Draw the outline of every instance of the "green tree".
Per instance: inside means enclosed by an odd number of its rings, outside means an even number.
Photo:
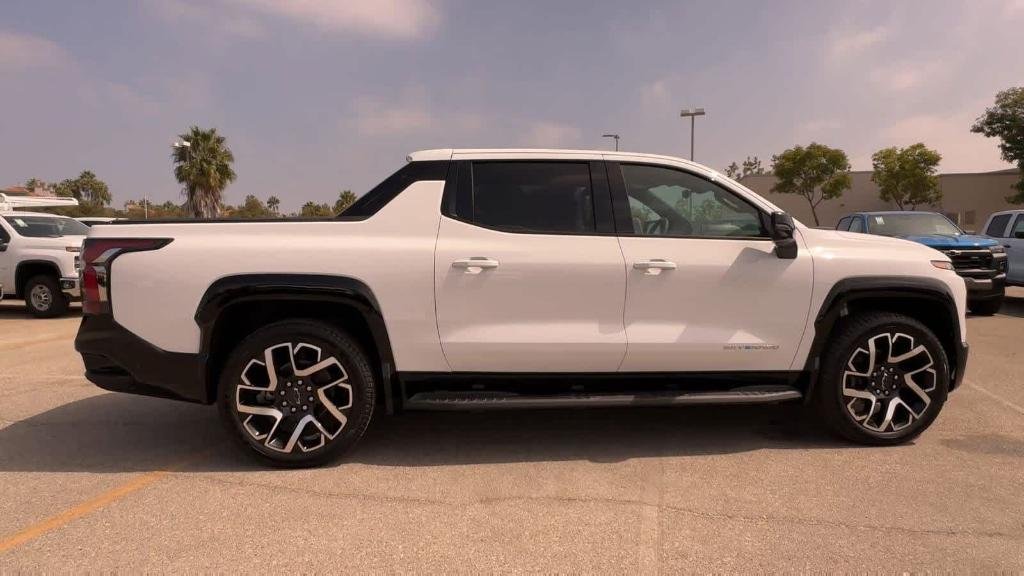
[[[79,207],[66,209],[62,213],[73,216],[100,216],[106,213],[105,207],[111,203],[111,197],[108,185],[90,171],[86,170],[80,173],[78,177],[71,179],[66,179],[52,187],[55,195],[75,198],[79,203]]]
[[[742,165],[738,165],[736,162],[732,162],[725,170],[726,175],[735,180],[739,180],[747,176],[756,175],[762,175],[766,173],[761,161],[757,156],[748,156],[742,163]]]
[[[334,214],[340,214],[357,200],[357,196],[350,190],[345,190],[339,193],[339,197],[334,204]]]
[[[174,164],[174,175],[178,182],[182,185],[188,211],[196,218],[212,218],[218,215],[222,202],[222,195],[227,186],[237,178],[232,166],[235,157],[227,146],[225,137],[218,134],[215,128],[205,130],[193,125],[188,132],[178,136],[184,144],[173,147],[171,156]]]
[[[1001,156],[1005,161],[1015,164],[1022,177],[1014,186],[1017,192],[1011,196],[1007,197],[1007,201],[1017,204],[1024,203],[1024,87],[1015,87],[999,92],[996,96],[995,105],[989,108],[979,117],[971,128],[972,132],[982,134],[987,137],[998,137],[1001,141],[1000,146]]]
[[[302,207],[299,215],[303,217],[329,217],[335,215],[331,205],[324,203],[318,203],[311,201],[307,201]]]
[[[915,210],[918,205],[934,205],[941,201],[942,195],[936,173],[942,156],[936,151],[929,149],[922,142],[904,148],[890,147],[875,152],[872,157],[873,168],[872,179],[879,187],[879,196],[883,201],[894,202],[900,210],[906,209]]]
[[[772,157],[772,170],[777,180],[771,191],[778,193],[797,194],[804,197],[810,206],[816,226],[821,225],[815,208],[823,201],[840,197],[846,189],[851,188],[850,163],[844,151],[813,142],[806,147],[796,146]]]
[[[46,191],[51,194],[54,193],[54,185],[37,178],[32,178],[25,182],[25,187],[30,191],[34,190],[39,189]]]
[[[247,195],[242,204],[231,210],[230,216],[234,218],[241,218],[245,219],[258,218],[270,218],[275,216],[274,212],[254,195]]]
[[[276,215],[279,213],[280,201],[277,197],[272,195],[268,199],[266,203],[267,208]]]

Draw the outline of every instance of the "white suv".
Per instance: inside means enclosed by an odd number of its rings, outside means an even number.
[[[676,158],[643,154],[545,150],[431,150],[411,154],[408,163],[335,219],[122,223],[90,229],[83,257],[84,318],[76,342],[91,381],[106,389],[217,404],[247,450],[279,465],[316,464],[354,445],[366,429],[378,403],[387,411],[583,406],[660,406],[813,401],[824,419],[847,438],[871,444],[894,444],[915,436],[928,427],[962,377],[966,360],[965,286],[946,256],[914,242],[805,227],[748,189],[713,170]]]

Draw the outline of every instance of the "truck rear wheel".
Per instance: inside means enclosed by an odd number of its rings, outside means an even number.
[[[926,326],[912,318],[894,313],[870,312],[849,318],[836,328],[839,332],[824,358],[816,389],[816,399],[822,418],[840,435],[855,442],[874,445],[894,445],[911,440],[932,424],[946,400],[949,384],[949,369],[946,354],[940,342]]]
[[[24,290],[26,305],[34,316],[38,318],[52,318],[65,314],[69,307],[69,301],[62,291],[56,278],[50,275],[43,274],[32,277],[26,282]]]
[[[241,441],[248,452],[269,463],[285,467],[301,467],[318,465],[345,452],[357,443],[370,423],[375,403],[375,378],[366,355],[356,341],[345,333],[327,324],[309,320],[290,320],[274,323],[258,330],[241,342],[230,355],[219,382],[219,409],[225,422]]]

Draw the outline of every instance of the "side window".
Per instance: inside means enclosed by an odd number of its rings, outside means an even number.
[[[863,233],[865,230],[863,220],[863,218],[858,216],[853,218],[850,224],[849,232],[854,232]]]
[[[986,235],[992,237],[1004,237],[1004,234],[1012,214],[1002,214],[993,217],[985,232]],[[1018,217],[1018,223],[1020,222],[1020,218]]]
[[[716,184],[695,175],[671,168],[643,165],[621,164],[629,203],[633,234],[643,236],[749,237],[768,237],[762,225],[760,211],[734,193]]]
[[[1024,213],[1017,216],[1012,229],[1008,237],[1020,239],[1024,239]]]
[[[10,235],[5,228],[4,224],[0,224],[0,243],[9,243],[11,239]]]
[[[570,234],[583,234],[596,232],[593,193],[589,164],[572,162],[508,162],[472,162],[472,174],[473,222],[485,226],[515,232]]]
[[[847,217],[841,218],[836,228],[837,230],[842,231],[848,231],[850,226],[851,217]]]

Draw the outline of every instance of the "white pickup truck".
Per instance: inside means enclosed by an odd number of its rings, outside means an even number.
[[[15,199],[0,195],[0,297],[24,298],[28,308],[36,317],[47,318],[58,316],[67,312],[70,302],[79,298],[79,273],[77,268],[80,249],[88,227],[74,219],[45,213],[14,211],[16,207],[34,207],[75,205],[74,199]]]
[[[76,342],[91,381],[105,389],[216,404],[245,449],[277,465],[313,465],[354,446],[379,406],[381,411],[614,406],[663,406],[811,401],[825,421],[850,440],[879,445],[903,442],[927,429],[963,376],[966,359],[965,286],[946,256],[914,242],[805,227],[742,185],[708,168],[669,156],[591,151],[450,149],[415,152],[405,165],[335,219],[239,222],[201,221],[122,223],[90,229],[83,256],[84,317]]]

